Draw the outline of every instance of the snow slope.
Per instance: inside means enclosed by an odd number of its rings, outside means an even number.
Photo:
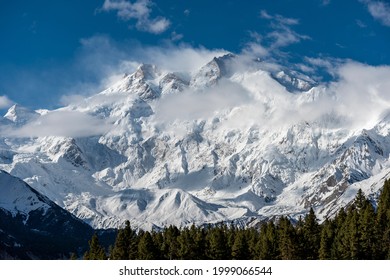
[[[85,248],[93,232],[92,228],[66,211],[32,188],[28,184],[4,171],[0,170],[0,258],[31,259],[44,259],[61,258],[80,249],[81,247]]]
[[[40,195],[34,190],[21,180],[14,177],[5,172],[0,170],[0,208],[7,211],[13,215],[21,214],[27,217],[27,220],[30,212],[40,209],[44,214],[50,207],[49,200]]]
[[[312,206],[321,218],[331,215],[341,207],[349,203],[359,188],[375,199],[383,181],[389,174],[390,142],[388,138],[390,118],[385,116],[369,127],[350,126],[350,119],[331,109],[339,97],[337,89],[331,90],[296,72],[285,69],[272,70],[260,61],[252,61],[244,65],[236,55],[228,54],[222,57],[215,58],[195,73],[171,73],[152,65],[142,65],[132,74],[126,75],[106,90],[79,102],[57,110],[32,112],[13,107],[4,117],[7,121],[0,122],[4,130],[13,132],[0,139],[0,168],[20,178],[67,210],[96,228],[118,227],[128,218],[134,226],[147,229],[174,224],[178,226],[236,220],[247,222],[282,214],[296,217],[305,213]],[[64,114],[87,115],[86,121],[94,120],[81,137],[73,132],[66,135],[50,135],[50,123],[41,121],[46,115]],[[40,123],[47,135],[26,137],[32,122]],[[320,100],[326,100],[330,110],[318,110]],[[8,198],[1,203],[12,204],[12,199]],[[73,122],[72,129],[80,124]]]

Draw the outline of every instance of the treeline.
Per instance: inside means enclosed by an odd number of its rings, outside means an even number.
[[[347,209],[343,209],[332,219],[327,219],[320,225],[312,208],[305,217],[293,224],[289,218],[285,217],[278,218],[277,222],[271,221],[262,224],[257,228],[241,228],[225,224],[202,227],[193,226],[180,229],[174,226],[168,227],[160,231],[141,231],[137,232],[131,228],[130,223],[126,222],[125,228],[119,230],[115,243],[109,248],[108,252],[100,245],[97,235],[93,236],[89,243],[91,248],[84,254],[84,259],[106,259],[123,260],[140,259],[144,260],[159,259],[186,259],[191,260],[220,259],[237,259],[241,260],[254,259],[345,259],[353,260],[364,259],[390,259],[390,180],[386,180],[378,202],[378,206],[376,210],[360,189],[353,202]]]

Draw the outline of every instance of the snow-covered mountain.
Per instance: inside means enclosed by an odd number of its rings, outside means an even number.
[[[89,239],[92,234],[92,228],[72,215],[16,177],[12,176],[6,172],[0,170],[0,259],[7,258],[20,258],[24,259],[37,258],[55,258],[68,257],[71,251],[76,252],[80,247],[85,248]]]
[[[148,229],[172,224],[180,225],[211,223],[234,220],[245,223],[250,223],[280,214],[296,217],[305,213],[312,206],[320,218],[327,217],[350,202],[359,188],[375,200],[384,180],[390,174],[390,117],[385,115],[369,127],[352,125],[350,120],[331,106],[339,101],[337,88],[327,88],[304,75],[288,69],[274,69],[258,60],[243,63],[240,57],[229,54],[214,59],[194,73],[173,73],[152,65],[140,65],[134,73],[128,74],[104,91],[63,108],[51,111],[46,110],[30,111],[19,106],[12,107],[0,123],[3,133],[0,139],[0,168],[21,179],[68,211],[96,228],[118,227],[128,218],[132,225]],[[330,110],[319,108],[319,100],[326,100]]]

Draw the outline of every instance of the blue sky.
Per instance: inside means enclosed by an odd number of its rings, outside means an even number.
[[[328,63],[348,59],[373,66],[390,65],[390,1],[386,0],[231,0],[196,1],[172,0],[34,0],[0,0],[0,108],[4,109],[15,103],[35,109],[42,108],[52,109],[65,104],[69,96],[81,95],[85,96],[101,90],[112,76],[131,69],[136,62],[163,64],[173,55],[178,60],[196,61],[198,57],[206,57],[225,51],[249,54],[303,70],[312,69],[313,64],[324,66]],[[183,63],[182,67],[191,67]]]

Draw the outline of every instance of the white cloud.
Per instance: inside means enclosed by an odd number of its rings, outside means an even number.
[[[261,44],[262,43],[254,42],[248,42],[243,50],[243,54],[245,54],[249,55],[253,57],[258,57],[262,58],[267,57],[270,53],[269,49]]]
[[[2,135],[6,135],[12,137],[39,137],[52,136],[75,137],[83,137],[99,135],[103,134],[108,131],[111,126],[108,122],[80,112],[72,111],[52,111],[28,123],[21,127],[15,128],[3,128]]]
[[[342,59],[331,58],[327,57],[323,58],[319,57],[313,58],[315,57],[305,57],[304,59],[306,63],[308,63],[310,67],[327,71],[327,73],[334,77],[338,75],[339,68],[343,65],[348,62],[348,60]]]
[[[269,129],[274,129],[294,123],[306,121],[321,121],[325,116],[340,117],[340,126],[347,128],[368,128],[382,116],[390,107],[390,66],[371,66],[351,61],[328,58],[315,58],[305,57],[306,63],[299,66],[311,72],[317,69],[325,69],[338,79],[323,86],[317,93],[292,94],[272,78],[265,72],[259,71],[253,74],[246,71],[243,75],[233,76],[232,81],[220,80],[218,86],[204,91],[187,91],[177,95],[173,94],[165,96],[156,104],[155,120],[164,124],[178,119],[191,122],[193,120],[211,118],[216,114],[226,116],[225,120],[221,119],[225,128],[239,128],[254,124]],[[102,84],[111,83],[119,78],[122,70],[134,70],[139,62],[153,63],[168,71],[194,72],[215,57],[227,52],[223,50],[209,50],[201,47],[195,48],[188,45],[175,46],[171,44],[157,47],[144,46],[138,43],[122,46],[105,37],[97,37],[84,40],[83,63],[94,63],[91,67],[101,68],[109,60],[103,59],[104,53],[120,53],[113,63],[102,72]],[[4,135],[16,137],[33,137],[55,135],[59,136],[78,137],[102,134],[111,128],[109,123],[82,113],[65,111],[53,111],[22,127],[0,132]],[[237,64],[232,64],[240,72],[244,66],[247,71],[253,61],[244,52]],[[274,72],[280,70],[280,65],[264,61],[255,63],[262,69]],[[97,99],[106,97],[98,96],[83,102],[88,105],[109,101]],[[69,95],[62,98],[68,102],[79,102],[83,99],[76,95]],[[113,96],[113,102],[122,96]],[[254,36],[260,40],[262,36]],[[259,52],[263,51],[260,44]],[[92,57],[87,57],[88,52]]]
[[[140,63],[148,63],[157,65],[159,68],[173,72],[192,72],[197,70],[209,62],[212,58],[220,56],[227,53],[227,51],[218,49],[214,50],[209,50],[203,47],[197,47],[197,48],[184,44],[177,46],[167,43],[166,45],[156,46],[140,46],[132,49],[132,53],[128,57],[128,61],[136,61]]]
[[[213,58],[227,53],[227,50],[218,49],[210,50],[201,46],[196,47],[186,44],[175,45],[167,41],[157,46],[152,46],[144,45],[136,41],[131,41],[120,44],[106,36],[95,36],[82,40],[83,48],[81,60],[91,71],[97,71],[102,73],[104,77],[108,77],[113,74],[117,75],[126,72],[133,72],[138,65],[142,63],[147,63],[156,65],[164,70],[172,71],[191,72],[197,70]]]
[[[332,85],[330,89],[338,94],[338,107],[339,113],[349,117],[352,122],[358,126],[369,126],[378,121],[381,116],[390,109],[390,80],[387,78],[390,77],[390,66],[371,66],[351,61],[344,64],[338,69],[340,80]]]
[[[260,17],[264,19],[271,20],[273,20],[277,22],[282,25],[295,25],[299,24],[299,20],[298,19],[285,17],[281,15],[277,14],[275,15],[271,15],[266,11],[265,10],[261,10],[260,13]]]
[[[138,0],[133,3],[129,1],[125,0],[105,0],[102,9],[105,11],[116,11],[118,17],[125,21],[136,20],[136,28],[141,31],[150,32],[148,33],[158,34],[162,33],[168,29],[171,23],[167,18],[161,16],[153,18],[151,17],[153,2],[149,0]]]
[[[266,10],[261,10],[260,13],[260,17],[264,19],[273,19],[273,17],[269,14],[268,13]]]
[[[174,31],[171,33],[171,40],[173,41],[177,41],[181,40],[184,36],[183,34],[178,33]]]
[[[251,58],[256,57],[262,58],[266,57],[270,54],[270,50],[264,45],[263,46],[263,41],[264,39],[262,35],[257,32],[250,31],[249,34],[252,40],[250,42],[246,43],[243,49],[242,50],[242,54],[247,55],[245,56],[250,56]],[[262,12],[266,13],[265,11]]]
[[[189,91],[180,94],[165,96],[156,107],[156,120],[162,125],[168,125],[167,130],[169,130],[169,122],[183,121],[189,124],[214,117],[219,117],[218,125],[222,130],[245,129],[254,125],[267,130],[273,131],[299,123],[306,122],[316,122],[320,125],[346,129],[355,129],[370,128],[380,120],[384,114],[390,114],[390,66],[371,66],[352,61],[336,62],[323,59],[308,59],[314,64],[324,67],[331,68],[337,80],[320,86],[312,92],[293,94],[288,91],[265,72],[248,73],[234,81],[221,81],[218,85],[203,92]]]
[[[356,20],[357,27],[358,26],[361,28],[367,28],[367,26],[364,22],[360,20]]]
[[[4,96],[0,96],[0,109],[6,108],[10,108],[8,107],[12,106],[13,103],[7,96],[3,95]]]
[[[188,90],[182,93],[174,95],[169,95],[159,101],[159,103],[156,107],[155,118],[160,121],[169,122],[176,120],[176,119],[189,121],[199,119],[209,118],[219,111],[230,109],[242,105],[251,101],[250,93],[243,87],[227,80],[221,80],[217,87],[204,90],[205,91]]]
[[[364,0],[360,0],[360,2],[364,3],[367,7],[369,12],[375,19],[379,21],[385,26],[386,26],[390,27],[390,5],[387,3],[382,1]]]
[[[138,21],[137,23],[137,27],[140,31],[141,30],[156,34],[159,34],[167,30],[170,25],[170,21],[168,19],[161,17],[156,18],[145,22]]]
[[[260,10],[260,17],[266,20],[270,21],[270,26],[273,30],[261,37],[261,46],[268,50],[268,52],[276,51],[281,48],[304,40],[310,39],[309,36],[299,34],[292,29],[292,26],[299,24],[299,19],[285,17],[279,14],[273,15],[269,14],[266,10]],[[258,38],[255,38],[256,43],[259,44],[260,42]]]
[[[278,29],[272,32],[268,33],[267,37],[273,39],[271,46],[272,49],[276,49],[296,43],[300,42],[301,40],[305,40],[310,38],[310,37],[296,33],[296,32],[289,28],[278,28]]]

